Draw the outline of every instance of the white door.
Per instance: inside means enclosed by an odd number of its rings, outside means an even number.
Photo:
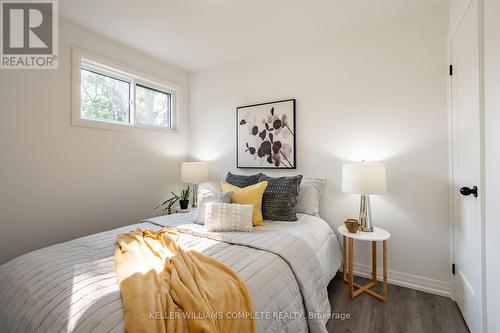
[[[472,333],[482,332],[482,256],[481,187],[481,126],[479,48],[478,10],[476,0],[471,5],[451,39],[451,60],[453,72],[451,78],[451,96],[452,122],[454,213],[453,258],[455,266],[454,285],[454,297]],[[476,185],[478,197],[473,194]]]

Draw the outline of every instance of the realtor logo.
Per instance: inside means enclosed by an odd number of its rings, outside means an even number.
[[[57,0],[9,1],[0,1],[2,38],[0,60],[0,68],[5,69],[55,69],[58,65],[57,48],[58,44],[57,13]]]

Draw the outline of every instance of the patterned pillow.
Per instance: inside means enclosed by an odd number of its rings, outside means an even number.
[[[195,223],[203,225],[205,221],[206,211],[206,205],[210,203],[230,203],[231,196],[235,193],[231,192],[220,192],[216,193],[205,189],[200,189],[198,192],[198,207],[196,213],[196,219]]]
[[[229,171],[226,177],[225,181],[230,184],[237,186],[241,188],[257,184],[262,173],[260,173],[253,175],[248,176],[246,175],[237,175],[233,174]]]
[[[252,219],[253,211],[253,205],[248,205],[217,203],[210,203],[206,205],[206,212],[205,225],[208,231],[252,231],[253,229]]]
[[[268,186],[264,192],[262,206],[263,218],[268,220],[291,221],[297,221],[296,212],[297,199],[299,187],[303,176],[301,175],[290,177],[280,177],[274,178],[263,175],[261,175],[259,181],[268,181]]]

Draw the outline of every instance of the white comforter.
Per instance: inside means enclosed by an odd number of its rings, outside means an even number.
[[[335,235],[326,222],[317,217],[299,214],[299,222],[267,222],[253,232],[209,233],[204,227],[191,223],[195,219],[192,213],[154,218],[141,223],[89,236],[52,246],[16,258],[0,267],[0,332],[124,332],[123,306],[115,274],[113,252],[116,245],[116,235],[138,227],[156,229],[162,226],[176,226],[180,232],[180,240],[185,246],[210,256],[229,266],[243,278],[251,292],[257,316],[257,332],[322,332],[326,332],[325,325],[331,310],[327,293],[327,285],[340,267],[340,250]]]

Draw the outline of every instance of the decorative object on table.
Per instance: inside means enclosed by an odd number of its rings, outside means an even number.
[[[386,301],[388,296],[387,273],[387,244],[391,234],[385,230],[380,228],[374,227],[373,232],[367,233],[352,233],[347,230],[346,226],[339,226],[337,230],[343,237],[342,260],[343,281],[349,284],[348,292],[351,299],[356,297],[363,293],[366,293],[375,298],[381,301]],[[372,247],[371,251],[372,257],[372,274],[371,281],[364,285],[359,285],[353,281],[353,241],[355,240],[372,242]],[[380,294],[370,289],[377,285],[377,258],[376,249],[377,241],[383,241],[383,294]],[[347,252],[347,247],[349,256],[348,265],[346,262]],[[349,241],[349,245],[347,246],[347,238]]]
[[[163,202],[159,205],[154,208],[159,210],[162,206],[163,208],[162,209],[167,212],[168,216],[169,215],[173,213],[173,205],[178,201],[179,201],[179,205],[181,210],[187,210],[187,209],[189,205],[189,187],[185,188],[187,189],[182,190],[180,195],[175,194],[177,193],[171,192],[172,196],[172,197]]]
[[[265,175],[261,175],[258,182],[267,181],[268,185],[264,192],[262,202],[262,212],[264,220],[287,221],[297,221],[296,210],[299,187],[303,177],[302,175],[287,177],[269,177]]]
[[[229,171],[225,179],[226,182],[239,187],[242,188],[248,186],[257,184],[262,173],[258,173],[253,175],[239,175],[233,174]]]
[[[206,205],[206,212],[205,225],[208,231],[214,232],[223,231],[253,231],[253,225],[252,221],[253,211],[253,205],[247,204],[238,204],[216,203],[210,203]]]
[[[192,190],[193,196],[192,207],[197,207],[198,185],[208,180],[208,162],[183,162],[181,165],[181,180],[183,183],[192,184],[193,186],[193,192]]]
[[[180,208],[181,210],[185,210],[188,208],[189,204],[189,198],[190,196],[189,185],[186,189],[182,190],[180,195],[179,198],[179,202]]]
[[[206,209],[206,205],[210,203],[225,203],[229,204],[232,196],[235,192],[218,192],[218,193],[210,191],[211,190],[201,188],[198,192],[199,197],[198,200],[198,205],[196,215],[196,219],[195,223],[203,225],[205,223]]]
[[[263,194],[268,184],[267,181],[260,182],[254,185],[251,185],[244,188],[240,188],[236,186],[230,184],[224,181],[221,181],[221,188],[223,192],[234,192],[231,198],[231,203],[242,204],[249,204],[253,205],[253,226],[258,226],[263,225],[262,208],[262,200]]]
[[[345,222],[346,229],[351,233],[355,233],[359,231],[360,227],[360,223],[355,219],[347,219]]]
[[[173,196],[154,208],[155,209],[159,209],[163,206],[162,210],[167,212],[168,216],[169,215],[173,213],[173,205],[179,200],[179,196],[178,196],[172,192],[171,192]]]
[[[363,161],[362,163],[343,164],[342,181],[342,191],[346,193],[357,194],[361,194],[359,221],[361,225],[361,231],[368,232],[373,231],[373,226],[371,214],[370,200],[369,195],[386,193],[386,172],[385,165],[381,163],[367,163]]]
[[[319,178],[303,178],[300,184],[299,190],[299,194],[297,200],[296,212],[310,215],[319,216],[320,203],[320,199],[325,186],[326,180]]]
[[[295,132],[295,99],[289,99],[275,102],[263,103],[237,107],[237,168],[243,168],[296,169]]]

